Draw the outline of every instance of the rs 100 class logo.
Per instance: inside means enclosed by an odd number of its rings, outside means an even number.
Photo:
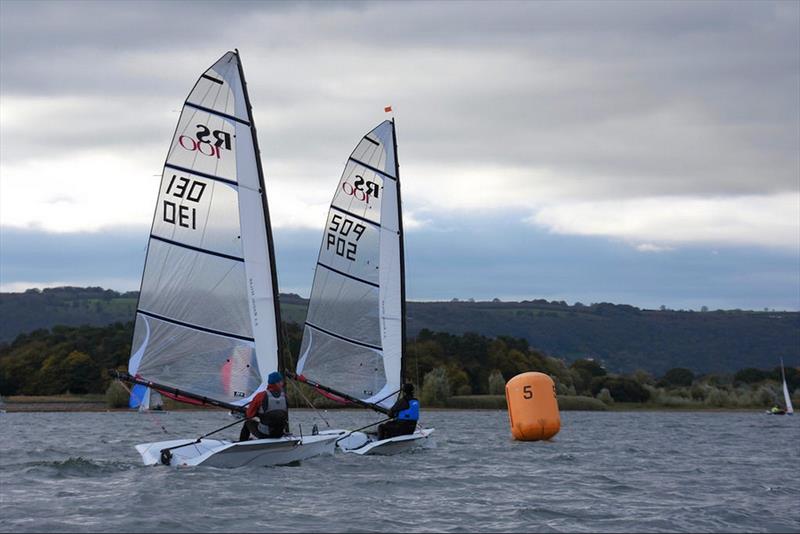
[[[355,179],[353,183],[347,182],[343,182],[341,187],[343,192],[347,195],[352,196],[358,200],[369,204],[371,198],[379,199],[380,186],[375,182],[367,180],[361,175],[355,175]]]
[[[207,156],[221,158],[221,150],[225,150],[230,151],[232,146],[232,134],[221,130],[211,130],[208,126],[201,124],[196,125],[197,130],[194,137],[185,135],[181,135],[178,139],[180,146],[186,150],[197,152]]]

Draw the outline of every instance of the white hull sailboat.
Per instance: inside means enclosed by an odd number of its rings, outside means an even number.
[[[399,174],[394,120],[386,120],[364,136],[349,157],[330,207],[317,263],[296,373],[287,375],[345,402],[386,414],[397,399],[402,385],[405,348],[405,286],[404,245]],[[353,432],[338,440],[339,450],[359,454],[393,454],[428,442],[433,429],[418,429],[415,433],[381,440],[372,434]],[[335,435],[343,431],[328,431]]]
[[[286,436],[276,439],[262,439],[239,442],[213,439],[189,440],[171,440],[137,445],[136,449],[140,454],[145,465],[159,465],[167,462],[176,467],[202,466],[222,468],[259,467],[293,464],[313,457],[334,454],[336,441],[341,434],[331,434],[308,436]],[[171,455],[168,460],[161,455],[164,450],[169,450]]]
[[[772,415],[793,415],[794,412],[791,398],[786,380],[783,360],[781,359],[782,390],[784,398],[784,410],[776,411],[769,410],[765,413]]]
[[[418,447],[433,446],[433,439],[429,437],[434,431],[433,427],[425,429],[418,429],[412,434],[405,435],[379,440],[376,435],[363,432],[356,432],[348,433],[336,440],[337,447],[343,452],[361,455],[392,455],[405,452]],[[341,435],[342,430],[329,430],[319,432],[322,434]]]
[[[159,195],[150,236],[138,305],[128,373],[119,377],[180,401],[215,406],[241,414],[257,392],[265,390],[267,374],[281,368],[283,348],[272,233],[255,126],[238,51],[228,52],[200,76],[184,104],[164,167]],[[216,430],[198,438],[139,444],[136,448],[146,465],[237,467],[279,465],[333,452],[337,436],[289,436],[238,443],[206,438]]]

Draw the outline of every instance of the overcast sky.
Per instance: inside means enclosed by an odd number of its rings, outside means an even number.
[[[181,104],[200,73],[228,49],[240,48],[258,127],[276,242],[281,289],[308,295],[326,211],[348,153],[363,134],[384,118],[383,106],[392,104],[397,122],[407,241],[410,299],[490,298],[604,301],[679,308],[800,308],[800,2],[675,2],[363,3],[17,2],[1,0],[0,19],[0,290],[68,284],[137,289],[160,173]]]

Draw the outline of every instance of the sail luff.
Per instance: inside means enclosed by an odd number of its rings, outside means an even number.
[[[397,193],[397,209],[399,240],[400,272],[401,328],[401,347],[400,370],[400,384],[402,385],[405,378],[406,344],[406,292],[405,259],[404,234],[401,193],[401,185],[399,167],[396,128],[395,120],[393,117],[391,121],[395,168],[395,173]]]
[[[277,341],[277,366],[275,370],[283,369],[283,361],[285,348],[279,299],[279,289],[270,214],[258,138],[250,100],[239,51],[235,49],[238,60],[238,67],[252,136],[259,182],[261,190],[263,211],[267,237],[267,244],[269,257],[273,295],[273,303]]]

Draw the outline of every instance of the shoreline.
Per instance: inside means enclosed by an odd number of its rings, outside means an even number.
[[[0,409],[6,413],[37,413],[82,412],[100,413],[105,412],[136,412],[136,409],[124,408],[112,408],[108,406],[103,395],[66,395],[64,396],[16,396],[4,398],[4,403],[0,405]],[[653,412],[749,412],[762,413],[768,408],[758,407],[674,406],[630,403],[614,403],[602,410],[566,406],[560,407],[560,412],[573,411],[616,412],[634,412],[638,411]],[[505,412],[506,408],[501,406],[489,407],[426,407],[425,411],[500,411]],[[188,405],[171,402],[162,413],[177,411],[184,412],[217,410],[219,408]],[[361,408],[341,407],[320,407],[315,408],[321,412],[347,410],[362,410]],[[308,407],[291,407],[292,410],[313,410]]]

